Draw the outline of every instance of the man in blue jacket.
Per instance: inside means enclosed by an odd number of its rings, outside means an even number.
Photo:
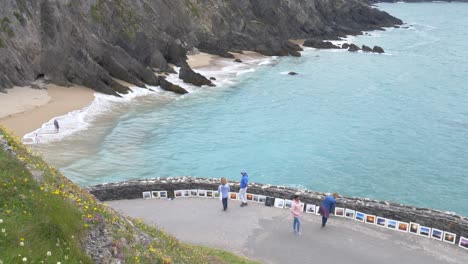
[[[248,183],[248,177],[247,173],[243,170],[244,171],[241,171],[242,178],[240,182],[240,186],[239,195],[240,199],[242,200],[241,207],[247,206],[247,200],[246,195]]]

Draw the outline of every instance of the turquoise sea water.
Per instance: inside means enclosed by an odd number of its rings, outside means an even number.
[[[468,215],[468,37],[468,4],[426,3],[422,4],[381,4],[380,8],[400,18],[409,25],[410,29],[392,29],[354,38],[355,44],[381,45],[387,53],[382,55],[336,51],[306,50],[301,58],[281,58],[275,64],[259,66],[255,72],[240,75],[232,85],[201,90],[177,100],[170,98],[141,98],[132,105],[121,108],[114,107],[111,118],[96,121],[91,128],[70,139],[40,147],[48,159],[59,166],[69,178],[83,185],[140,178],[175,176],[224,177],[235,180],[240,180],[240,170],[245,169],[250,175],[250,181],[304,187],[317,191],[332,192],[336,191],[347,196],[367,197],[450,211]],[[299,72],[298,76],[285,75],[289,71]],[[65,153],[56,150],[68,148]]]

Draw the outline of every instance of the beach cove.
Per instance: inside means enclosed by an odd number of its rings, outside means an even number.
[[[409,29],[389,29],[385,32],[375,32],[352,39],[357,44],[381,45],[387,52],[381,55],[307,49],[301,58],[264,58],[254,62],[237,64],[230,59],[215,60],[224,66],[223,71],[203,63],[197,70],[208,77],[215,76],[218,87],[200,89],[181,83],[175,76],[167,78],[192,92],[181,97],[154,89],[157,95],[142,95],[128,103],[114,104],[91,120],[87,129],[56,141],[52,136],[49,143],[36,146],[51,162],[57,165],[73,180],[82,185],[89,185],[133,178],[162,177],[183,175],[236,178],[239,168],[245,168],[260,182],[300,187],[323,191],[338,191],[347,195],[382,199],[467,214],[465,191],[467,167],[464,163],[467,141],[463,136],[466,128],[466,97],[460,96],[464,75],[464,51],[454,46],[448,51],[440,52],[447,42],[463,45],[464,40],[450,34],[453,39],[446,39],[440,32],[449,33],[448,28],[464,31],[435,15],[432,23],[414,15],[433,12],[441,8],[455,16],[463,16],[463,8],[455,8],[461,4],[429,3],[425,4],[381,4],[381,8],[402,19],[409,25]],[[63,154],[57,150],[72,146],[74,150]],[[298,72],[299,76],[287,76],[288,71]],[[461,202],[454,204],[445,202],[452,199]],[[438,61],[439,65],[432,65],[427,61]],[[443,82],[444,90],[436,81]]]

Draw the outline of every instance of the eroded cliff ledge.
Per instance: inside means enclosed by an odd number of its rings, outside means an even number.
[[[180,65],[186,60],[186,53],[194,48],[223,56],[229,56],[228,51],[251,50],[267,55],[297,55],[297,46],[287,40],[312,37],[331,39],[367,30],[371,30],[402,23],[399,19],[369,6],[366,0],[241,0],[235,1],[213,0],[4,0],[0,2],[0,90],[17,85],[21,86],[28,85],[39,77],[60,85],[74,83],[87,86],[107,94],[125,93],[128,89],[115,81],[114,77],[140,86],[160,84],[153,71],[170,71],[169,63]]]

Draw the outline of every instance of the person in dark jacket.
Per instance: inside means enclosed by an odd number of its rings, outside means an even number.
[[[59,127],[60,129],[59,124],[56,118],[54,121],[55,132],[58,133],[59,131]]]
[[[332,195],[328,195],[321,204],[319,210],[319,214],[322,215],[322,227],[325,227],[326,224],[330,214],[334,212],[334,209],[336,205],[336,199],[340,197],[338,194],[339,193],[333,193]]]

